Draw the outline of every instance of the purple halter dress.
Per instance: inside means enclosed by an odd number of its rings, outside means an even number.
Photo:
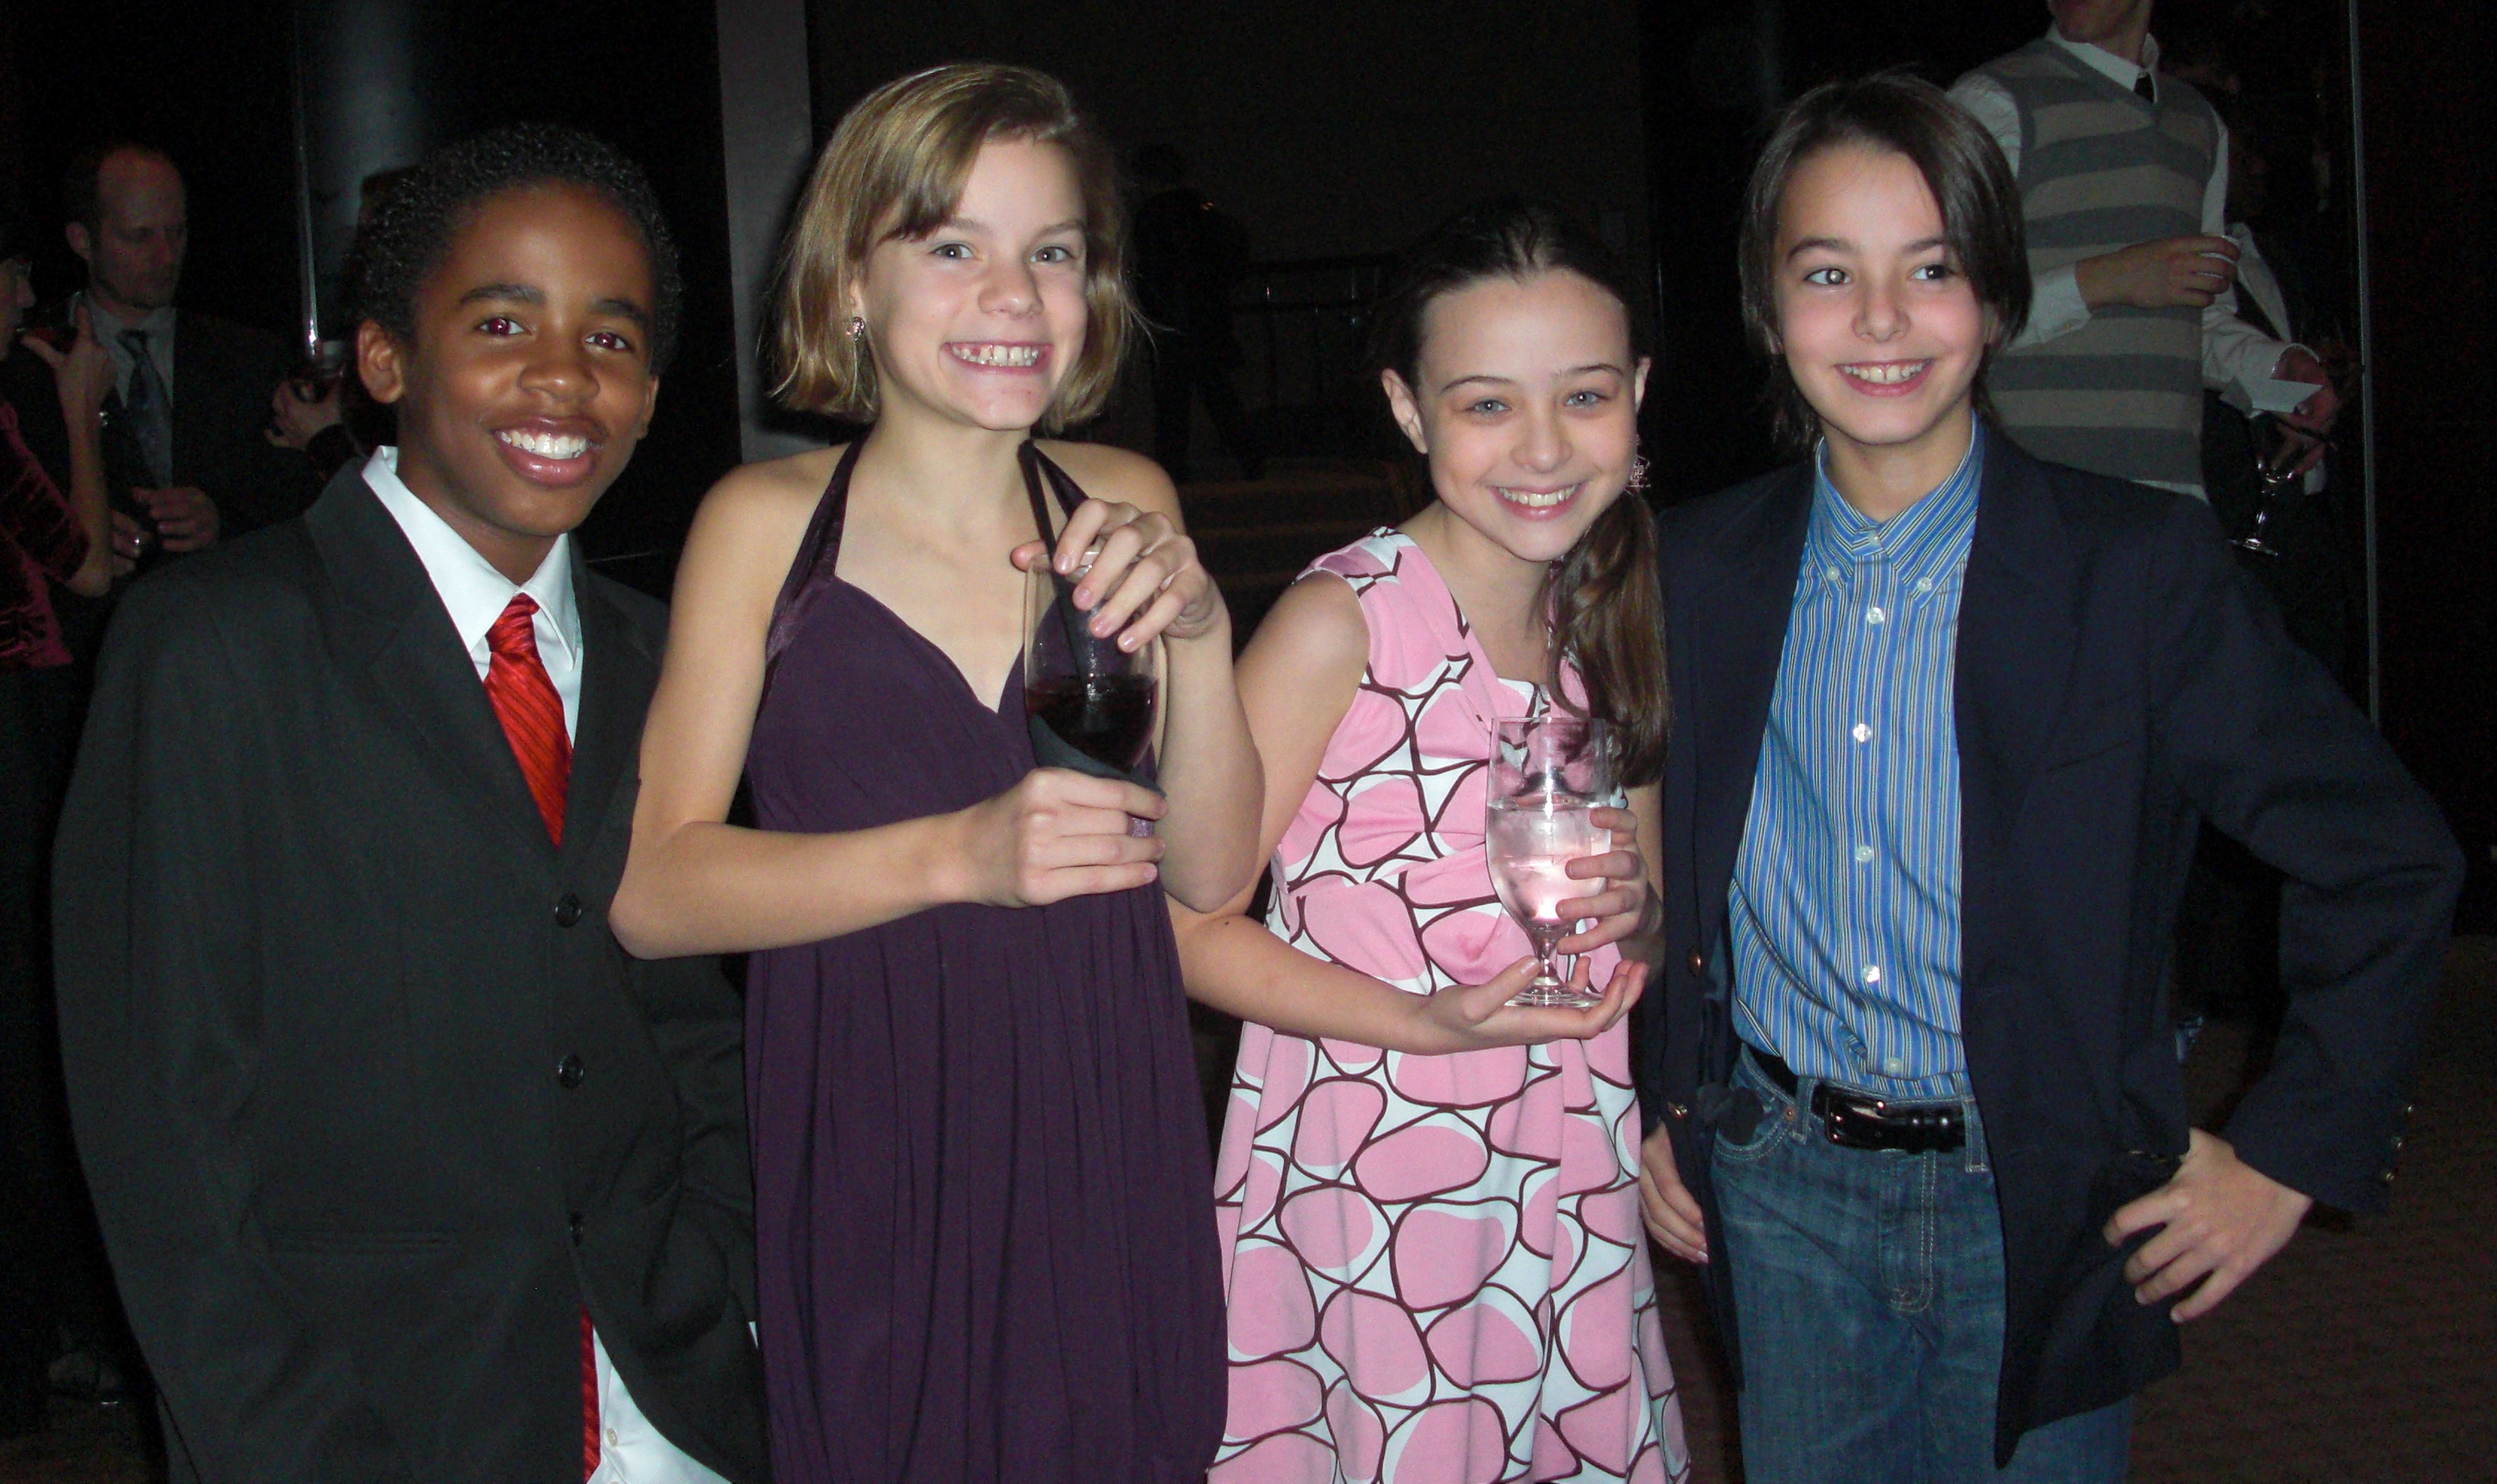
[[[988,1481],[1171,1484],[1201,1479],[1223,1432],[1225,1346],[1208,1155],[1176,948],[1157,888],[1019,909],[952,904],[833,939],[752,956],[746,1054],[756,1192],[760,1307],[775,1477],[783,1484]],[[996,710],[971,692],[949,658],[874,598],[834,576],[855,442],[843,456],[801,546],[771,626],[769,676],[747,760],[757,824],[774,832],[848,832],[964,808],[1009,789],[1032,767],[1018,664]],[[1067,509],[1083,495],[1029,444],[1023,463],[1036,502],[1044,481]]]

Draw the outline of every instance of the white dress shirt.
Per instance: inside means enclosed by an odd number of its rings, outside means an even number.
[[[2291,322],[2286,298],[2275,272],[2257,247],[2251,226],[2241,222],[2229,224],[2228,234],[2241,248],[2236,282],[2273,327],[2294,333],[2296,327]],[[2250,418],[2256,416],[2248,390],[2233,384],[2221,392],[2224,401]],[[2310,494],[2327,488],[2329,457],[2305,472],[2301,488]]]
[[[561,702],[568,738],[576,732],[583,670],[582,633],[573,586],[573,543],[569,534],[558,539],[526,584],[514,584],[406,487],[396,474],[397,449],[379,448],[364,465],[363,479],[413,546],[483,683],[491,660],[489,633],[515,594],[525,592],[538,606],[531,624],[539,653]],[[721,1477],[676,1447],[643,1415],[593,1332],[602,1442],[600,1462],[588,1484],[726,1484]]]
[[[2222,293],[2201,311],[2201,374],[2205,387],[2250,400],[2253,384],[2270,377],[2291,343],[2263,335],[2238,317],[2233,289]],[[2087,324],[2092,315],[2077,284],[2077,265],[2067,265],[2034,275],[2032,308],[2026,326],[2010,344],[2020,346],[2058,339]],[[1972,73],[1955,82],[1949,93],[1996,141],[2016,176],[2021,158],[2022,143],[2017,104],[2000,82],[1980,73]],[[2049,41],[2129,92],[2145,77],[2158,88],[2156,39],[2145,37],[2140,64],[2093,45],[2071,41],[2050,27]],[[2224,123],[2214,141],[2215,166],[2205,187],[2199,214],[2199,233],[2213,237],[2227,236],[2228,137]],[[2199,487],[2147,482],[2199,495]]]

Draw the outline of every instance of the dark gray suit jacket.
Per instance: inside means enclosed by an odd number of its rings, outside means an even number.
[[[585,663],[562,847],[553,845],[481,684],[413,549],[361,478],[361,461],[340,473],[306,518],[180,562],[134,585],[113,623],[59,839],[55,893],[62,1038],[76,1130],[128,1310],[163,1394],[177,1479],[578,1484],[582,1459],[580,1313],[585,1305],[636,1402],[686,1452],[736,1481],[765,1476],[739,1002],[712,960],[637,963],[615,943],[604,917],[625,859],[640,732],[665,637],[659,605],[577,567]]]
[[[2321,667],[2289,644],[2267,603],[2240,575],[2200,501],[2038,460],[1997,432],[1990,436],[1956,639],[1954,716],[1962,784],[1962,1029],[1969,1071],[1981,1111],[2006,1235],[2007,1331],[1997,1418],[2002,1458],[2027,1429],[2117,1401],[2178,1365],[2178,1343],[2165,1306],[2138,1306],[2100,1230],[2116,1207],[2165,1181],[2190,1131],[2165,990],[2175,913],[2201,817],[2286,873],[2281,973],[2291,1003],[2273,1065],[2226,1129],[2243,1159],[2280,1183],[2345,1210],[2382,1208],[2405,1117],[2404,1096],[2460,885],[2462,861],[2439,812]],[[1737,1046],[1730,1023],[1726,906],[1800,565],[1813,484],[1808,461],[1665,513],[1659,532],[1675,730],[1663,790],[1664,974],[1639,1005],[1639,1088],[1648,1126],[1668,1124],[1680,1172],[1716,1223],[1708,1158]],[[1730,1346],[1739,1338],[1722,1239],[1712,1283]]]

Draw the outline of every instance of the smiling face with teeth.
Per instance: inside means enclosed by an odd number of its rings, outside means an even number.
[[[576,527],[623,468],[649,423],[657,387],[649,353],[653,285],[649,255],[630,218],[595,192],[548,184],[505,191],[479,203],[414,298],[414,343],[403,343],[370,320],[359,328],[359,370],[373,396],[397,408],[400,479],[492,565],[515,583],[526,583],[562,534]]]
[[[1073,161],[1062,146],[1022,140],[994,139],[982,146],[969,171],[952,218],[922,237],[886,237],[871,253],[864,278],[847,292],[851,312],[865,319],[878,385],[879,420],[928,418],[1019,436],[1041,421],[1085,344],[1088,321],[1085,204]]]
[[[1821,423],[1833,484],[1855,504],[1881,520],[1945,481],[1956,466],[1972,436],[1972,393],[1995,327],[1948,247],[1941,209],[1916,164],[1898,151],[1852,143],[1826,147],[1796,166],[1781,200],[1776,259],[1777,341],[1792,378]]]
[[[1649,364],[1633,357],[1627,310],[1613,295],[1575,271],[1546,270],[1522,280],[1501,276],[1481,279],[1434,298],[1423,312],[1417,388],[1390,369],[1383,382],[1399,426],[1428,459],[1435,492],[1453,521],[1445,532],[1452,538],[1537,565],[1563,557],[1625,488],[1636,451],[1636,414]]]

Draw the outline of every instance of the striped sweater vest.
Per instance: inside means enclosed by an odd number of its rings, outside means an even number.
[[[2162,75],[2155,107],[2042,38],[1977,70],[2003,86],[2017,105],[2022,145],[2017,176],[2033,275],[2150,239],[2199,234],[2203,194],[2214,169],[2221,125],[2208,104],[2187,84]],[[2005,352],[1992,364],[1987,385],[2004,429],[2038,458],[2110,476],[2183,486],[2199,486],[2201,310],[2186,306],[2150,310],[2113,304],[2094,310],[2086,326],[2053,340]]]

